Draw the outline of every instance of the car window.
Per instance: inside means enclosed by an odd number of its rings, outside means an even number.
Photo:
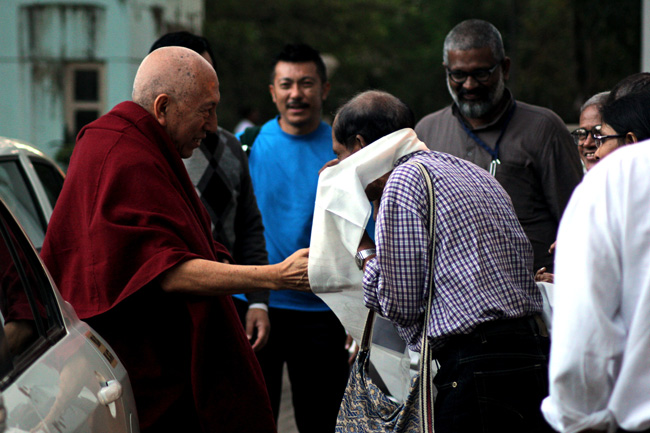
[[[65,334],[62,317],[59,310],[58,303],[44,269],[35,252],[4,207],[0,206],[0,325],[0,388],[4,388],[22,371]]]
[[[52,208],[54,208],[55,205],[62,188],[64,179],[60,171],[49,162],[47,161],[36,158],[30,158],[36,172],[44,188]]]
[[[0,196],[5,202],[9,208],[20,222],[27,234],[34,244],[38,246],[42,245],[45,234],[46,226],[46,222],[42,213],[36,204],[37,200],[33,191],[26,179],[27,179],[19,164],[17,159],[2,159],[0,162]]]

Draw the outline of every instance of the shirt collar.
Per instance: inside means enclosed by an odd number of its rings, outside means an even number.
[[[420,150],[403,156],[397,160],[395,161],[394,166],[395,167],[405,163],[413,157],[422,153],[429,152],[429,150]]]

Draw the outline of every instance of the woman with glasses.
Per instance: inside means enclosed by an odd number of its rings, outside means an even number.
[[[642,92],[629,94],[607,104],[602,108],[601,113],[602,122],[600,131],[593,136],[596,147],[595,157],[598,161],[620,147],[650,138],[650,90]]]
[[[601,122],[601,115],[600,111],[607,100],[610,92],[607,91],[596,94],[591,97],[581,106],[579,122],[579,128],[571,132],[572,138],[577,146],[584,171],[591,169],[598,161],[595,156],[596,148],[594,136],[600,134]],[[541,282],[554,283],[554,274],[547,272],[546,266],[536,270],[535,281]],[[549,247],[549,253],[553,254],[556,244],[555,242]]]
[[[579,154],[585,171],[591,169],[598,161],[595,157],[596,148],[593,136],[600,133],[601,117],[600,110],[608,98],[609,92],[601,92],[588,99],[582,106],[580,111],[579,128],[570,133],[573,138],[575,143],[578,147]]]

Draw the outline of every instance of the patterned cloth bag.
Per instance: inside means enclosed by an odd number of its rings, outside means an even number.
[[[336,433],[368,433],[372,432],[433,433],[433,386],[431,378],[431,357],[428,338],[426,338],[431,308],[433,288],[433,272],[429,273],[429,294],[422,336],[420,367],[419,372],[412,380],[409,392],[405,401],[400,404],[392,399],[373,383],[369,375],[370,353],[370,346],[375,314],[374,310],[369,312],[360,346],[360,351],[354,363],[338,415],[336,429]],[[435,203],[432,182],[426,169],[420,163],[415,163],[423,174],[427,186],[430,203],[429,227],[432,249],[432,264],[435,248]]]

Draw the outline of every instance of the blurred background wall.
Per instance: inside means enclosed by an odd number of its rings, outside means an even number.
[[[325,119],[344,101],[360,91],[376,87],[398,95],[414,109],[417,119],[450,103],[441,62],[443,37],[456,23],[468,18],[481,18],[493,22],[502,32],[506,49],[513,62],[509,85],[518,99],[553,109],[568,123],[576,123],[580,104],[589,96],[610,88],[625,75],[649,69],[650,31],[650,0],[463,0],[270,0],[0,0],[0,135],[26,140],[65,161],[80,127],[130,97],[134,73],[154,40],[168,31],[185,30],[205,35],[212,43],[221,84],[222,101],[218,109],[220,125],[232,130],[246,107],[258,110],[260,123],[277,114],[268,93],[270,60],[286,42],[307,42],[322,52],[329,66],[332,90],[324,108]]]

